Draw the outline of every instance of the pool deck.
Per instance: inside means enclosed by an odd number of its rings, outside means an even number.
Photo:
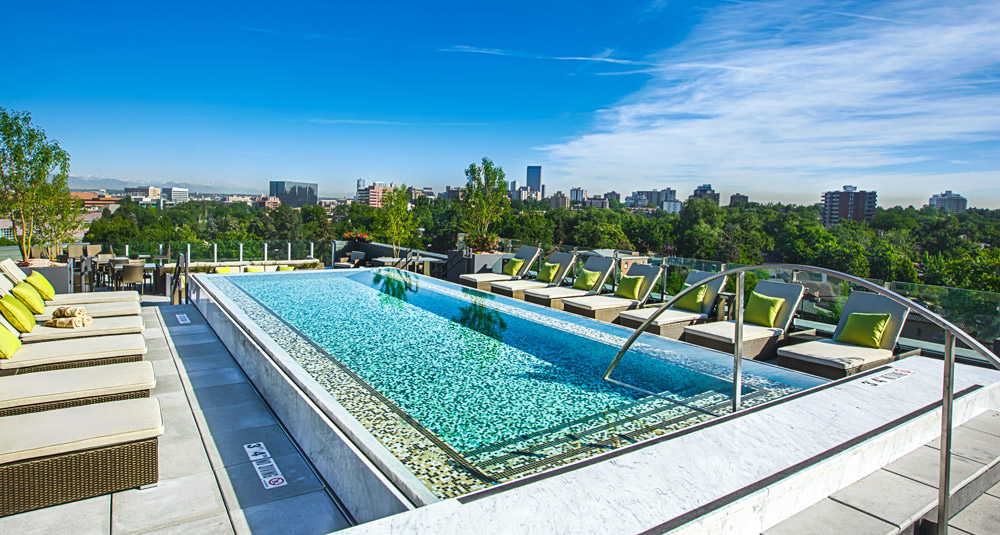
[[[159,400],[165,431],[159,442],[159,483],[151,488],[135,489],[0,518],[0,533],[24,535],[57,533],[90,534],[283,534],[288,533],[323,534],[349,527],[350,523],[297,448],[196,308],[190,305],[168,306],[163,297],[145,296],[142,309],[148,353],[144,358],[154,365],[157,384],[151,395]],[[283,486],[265,489],[242,445],[262,441],[288,483]],[[180,325],[176,314],[185,314],[191,323]]]

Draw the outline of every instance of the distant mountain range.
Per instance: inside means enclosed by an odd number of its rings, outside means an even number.
[[[104,177],[88,177],[71,175],[68,182],[70,190],[93,190],[104,189],[110,191],[122,191],[128,187],[152,186],[157,187],[176,187],[187,188],[193,193],[201,193],[218,194],[222,193],[243,194],[259,194],[267,191],[266,188],[260,189],[250,189],[245,185],[238,185],[222,182],[210,184],[183,182],[169,182],[155,183]]]

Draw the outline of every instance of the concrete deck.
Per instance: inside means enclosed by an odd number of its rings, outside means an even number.
[[[151,394],[160,401],[165,430],[159,445],[159,485],[148,489],[135,489],[11,516],[0,519],[0,533],[21,535],[58,533],[127,535],[143,533],[260,534],[298,533],[325,534],[351,525],[307,462],[197,310],[192,305],[168,306],[164,298],[145,296],[142,313],[148,350],[145,360],[152,361],[158,384]],[[287,484],[266,490],[243,446],[263,442]],[[176,314],[186,314],[191,323],[180,325]]]

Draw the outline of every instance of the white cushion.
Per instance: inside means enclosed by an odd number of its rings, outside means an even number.
[[[71,339],[27,344],[18,349],[10,359],[0,359],[0,369],[7,369],[83,360],[96,359],[146,354],[147,350],[143,336],[139,334],[128,334],[124,335],[106,336],[93,339]]]
[[[163,434],[163,426],[157,398],[140,398],[20,415],[16,415],[0,418],[0,436],[5,437],[0,443],[0,464],[78,451],[154,438]]]
[[[141,307],[140,303],[131,301],[114,301],[112,302],[93,302],[76,305],[85,308],[88,315],[94,318],[139,315],[141,311]],[[53,312],[61,306],[46,305],[44,314],[35,314],[36,321],[45,321],[52,318]]]
[[[689,333],[726,343],[735,343],[735,328],[736,326],[734,321],[727,321],[725,322],[716,322],[698,325],[688,326],[684,328],[684,334]],[[782,329],[776,328],[771,328],[750,324],[743,323],[743,340],[746,341],[778,336],[782,333]]]
[[[496,282],[492,284],[492,288],[499,288],[510,291],[533,289],[544,288],[553,286],[552,284],[534,280],[514,280],[508,281]]]
[[[886,349],[865,347],[840,343],[830,339],[824,339],[787,346],[779,349],[778,354],[784,357],[815,363],[838,369],[852,369],[874,361],[890,359],[893,355],[892,351]]]
[[[652,325],[662,326],[677,323],[707,319],[707,315],[673,308],[668,308],[652,322]],[[658,307],[650,307],[641,309],[625,311],[621,313],[621,317],[640,322],[644,322],[651,317]]]
[[[599,296],[595,295],[591,296],[568,298],[563,301],[564,306],[569,305],[579,308],[589,310],[604,310],[618,308],[628,308],[638,306],[639,301],[620,297],[608,296]]]
[[[88,292],[83,293],[61,294],[56,294],[52,300],[46,301],[46,305],[58,306],[121,301],[133,301],[138,302],[140,298],[138,291],[128,291]]]
[[[547,299],[562,299],[572,297],[579,297],[588,295],[591,292],[570,287],[548,287],[544,288],[525,290],[525,296],[529,295],[535,297]]]
[[[92,326],[73,329],[69,328],[47,327],[37,324],[30,333],[21,333],[20,338],[23,343],[29,343],[76,338],[83,338],[121,334],[143,333],[144,328],[143,319],[139,316],[119,316],[121,317],[100,318],[94,320]]]
[[[481,282],[494,282],[514,280],[514,277],[505,274],[488,273],[481,273],[477,274],[469,274],[461,275],[460,279],[472,282],[480,283]]]
[[[149,361],[136,362],[50,371],[5,377],[0,377],[0,408],[7,408],[66,400],[152,389],[156,385],[152,365]]]

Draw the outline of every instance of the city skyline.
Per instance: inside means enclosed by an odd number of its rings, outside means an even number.
[[[357,178],[443,189],[464,183],[463,170],[486,155],[504,168],[509,181],[525,182],[528,165],[542,165],[548,191],[582,188],[592,192],[673,188],[683,197],[706,182],[724,197],[741,192],[752,200],[814,204],[826,192],[849,184],[879,192],[880,206],[923,206],[932,194],[951,189],[965,195],[971,207],[1000,208],[1000,123],[987,110],[1000,108],[995,50],[1000,48],[1000,7],[988,2],[960,2],[941,7],[914,1],[779,4],[754,2],[624,3],[611,10],[599,4],[480,7],[428,12],[412,7],[303,6],[276,11],[251,3],[236,13],[217,7],[202,9],[193,21],[183,8],[165,14],[152,7],[84,6],[68,3],[58,9],[14,4],[9,20],[45,19],[50,31],[42,42],[28,38],[29,25],[5,24],[13,45],[4,61],[20,82],[0,88],[0,106],[25,111],[72,155],[72,174],[154,184],[195,182],[238,185],[241,191],[265,191],[272,180],[318,183],[325,197],[352,196]],[[491,20],[492,24],[464,24],[469,20]]]

